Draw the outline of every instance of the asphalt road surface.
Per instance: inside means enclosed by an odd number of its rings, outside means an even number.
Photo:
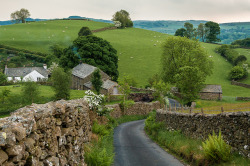
[[[118,166],[184,166],[183,164],[165,151],[146,136],[144,130],[144,119],[139,121],[135,121],[122,124],[116,128],[115,127],[114,136],[115,158],[114,166]]]

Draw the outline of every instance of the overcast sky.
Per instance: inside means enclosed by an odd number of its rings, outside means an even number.
[[[63,18],[74,15],[99,19],[111,19],[113,14],[117,11],[124,9],[128,11],[132,20],[207,20],[221,23],[228,22],[243,22],[245,21],[250,22],[250,0],[0,0],[1,3],[0,8],[0,21],[9,20],[11,13],[22,8],[25,8],[29,10],[32,18],[44,18],[48,19],[57,18]]]

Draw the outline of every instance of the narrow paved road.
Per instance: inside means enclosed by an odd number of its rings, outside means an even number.
[[[144,119],[139,121],[135,121],[122,124],[115,129],[114,134],[115,157],[114,165],[117,166],[183,166],[183,164],[166,152],[156,144],[149,139],[145,134],[144,129]]]

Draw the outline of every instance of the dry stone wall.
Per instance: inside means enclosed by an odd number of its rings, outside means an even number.
[[[109,105],[105,106],[111,108],[113,109],[113,110],[110,115],[115,118],[118,118],[122,116],[123,115],[146,115],[153,110],[156,110],[161,108],[160,102],[159,103],[158,101],[149,103],[143,102],[137,102],[130,106],[130,107],[123,110],[120,108],[119,104]]]
[[[6,166],[19,165],[17,166],[28,165],[32,165],[36,166],[49,165],[61,166],[70,165],[84,165],[84,144],[90,140],[91,134],[91,128],[88,110],[88,104],[83,100],[78,100],[66,101],[62,100],[41,105],[34,104],[30,106],[22,108],[16,111],[9,117],[0,119],[0,165]]]
[[[35,104],[20,109],[12,113],[10,117],[0,119],[0,166],[12,166],[16,165],[21,166],[27,165],[40,166],[67,166],[65,165],[75,166],[84,165],[84,144],[90,141],[91,137],[91,117],[96,116],[96,113],[89,111],[88,103],[82,99],[68,101],[62,100],[45,104]],[[118,104],[108,106],[114,109],[110,116],[117,118],[123,115],[144,115],[155,109],[159,109],[160,105],[159,102],[149,103],[145,103],[139,102],[124,111],[123,112]]]
[[[191,137],[196,138],[206,139],[214,130],[217,135],[221,129],[221,131],[224,140],[230,144],[233,148],[233,149],[238,151],[245,156],[250,157],[250,112],[237,112],[231,113],[213,114],[190,114],[174,112],[171,112],[163,110],[157,110],[156,120],[164,122],[169,129],[180,130],[186,135]]]

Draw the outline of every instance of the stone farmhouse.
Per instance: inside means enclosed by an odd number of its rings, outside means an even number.
[[[72,89],[85,90],[91,90],[93,89],[91,81],[92,73],[99,68],[90,65],[88,64],[82,63],[73,68],[72,73]],[[108,95],[115,95],[119,94],[118,89],[118,85],[116,82],[112,81],[111,80],[111,79],[107,74],[100,70],[100,75],[101,73],[103,83],[101,91],[102,94]]]
[[[6,64],[5,68],[5,72],[4,73],[7,77],[8,81],[14,81],[12,82],[23,81],[34,81],[34,82],[46,80],[48,79],[48,76],[47,65],[45,65],[42,67],[28,67],[12,68],[8,68]]]

